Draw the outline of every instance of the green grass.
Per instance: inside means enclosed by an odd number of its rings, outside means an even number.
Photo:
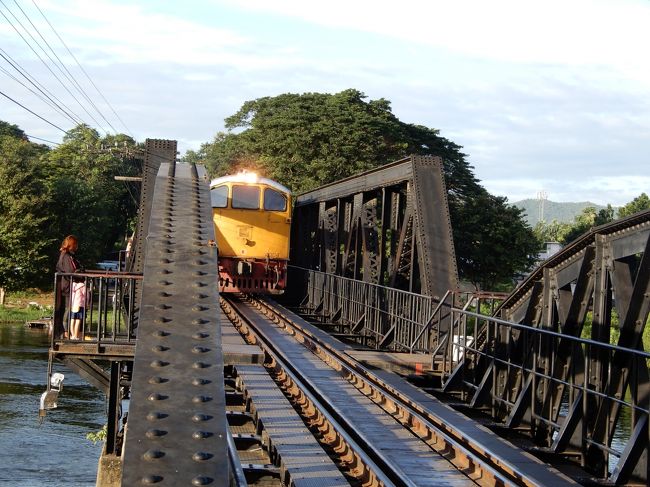
[[[32,320],[51,315],[51,311],[43,310],[37,307],[29,306],[22,308],[9,307],[5,306],[0,306],[0,322],[15,322]]]
[[[37,319],[46,316],[52,316],[53,312],[52,307],[53,302],[51,294],[34,291],[29,291],[11,292],[7,294],[4,306],[0,306],[0,322],[16,322]],[[31,303],[39,303],[37,304],[29,304]]]

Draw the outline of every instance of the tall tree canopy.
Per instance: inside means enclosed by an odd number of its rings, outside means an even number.
[[[48,251],[54,241],[47,229],[48,209],[51,199],[46,187],[43,161],[47,154],[47,147],[29,142],[17,127],[0,122],[0,157],[3,162],[0,167],[0,288],[13,289],[20,289],[35,281],[39,281],[49,266]],[[13,129],[6,131],[7,125]],[[51,272],[47,276],[51,281]]]
[[[618,214],[619,218],[626,217],[638,212],[650,209],[650,199],[646,193],[644,192],[637,197],[633,200],[622,207],[618,209]]]
[[[47,287],[53,282],[52,275],[59,244],[66,235],[73,233],[80,238],[80,253],[83,260],[89,266],[104,258],[125,233],[137,210],[137,202],[124,184],[114,181],[114,175],[139,175],[142,168],[132,160],[124,159],[105,149],[117,142],[121,145],[135,145],[131,138],[121,135],[101,138],[95,130],[81,124],[67,133],[62,144],[54,149],[31,143],[17,126],[0,121],[0,154],[3,163],[0,167],[0,280],[0,288],[17,289],[33,286]]]
[[[438,130],[402,122],[391,112],[390,103],[385,99],[367,100],[365,94],[353,89],[349,89],[336,94],[306,93],[266,97],[246,102],[237,113],[226,119],[227,133],[218,133],[212,142],[203,144],[198,152],[190,152],[185,156],[189,161],[205,163],[212,176],[225,175],[243,168],[254,169],[299,193],[401,158],[410,154],[442,156],[459,265],[461,275],[484,287],[508,279],[518,271],[523,271],[529,256],[537,252],[537,241],[520,216],[504,199],[491,197],[479,183],[459,146],[440,135]],[[506,251],[487,256],[490,242],[476,243],[477,229],[468,222],[469,208],[476,212],[481,225],[486,229],[481,238],[500,238],[513,243]]]

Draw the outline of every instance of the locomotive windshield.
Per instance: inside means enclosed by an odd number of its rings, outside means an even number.
[[[259,209],[260,192],[260,188],[255,186],[251,186],[233,185],[232,190],[232,208],[239,209]]]
[[[211,204],[213,208],[226,208],[228,199],[228,188],[225,184],[212,189],[210,193],[211,195]]]
[[[286,196],[279,192],[275,190],[270,188],[266,188],[264,192],[264,210],[271,211],[286,211],[287,201]]]

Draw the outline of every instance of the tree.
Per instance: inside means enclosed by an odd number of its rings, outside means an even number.
[[[134,160],[124,158],[110,150],[117,142],[118,147],[132,147],[136,144],[130,137],[123,135],[100,137],[97,131],[85,125],[79,125],[66,134],[61,145],[50,151],[48,159],[48,174],[47,183],[53,199],[51,216],[49,222],[50,231],[60,240],[70,233],[79,236],[81,258],[88,266],[102,259],[113,250],[115,243],[124,237],[132,220],[137,212],[137,203],[124,183],[114,181],[114,175],[137,175],[142,170]]]
[[[533,230],[535,234],[540,242],[565,242],[565,236],[572,228],[571,224],[560,222],[555,219],[548,223],[542,220],[537,223]]]
[[[646,193],[644,192],[637,197],[633,200],[622,207],[618,211],[618,217],[621,218],[626,217],[638,212],[650,209],[650,199]]]
[[[42,159],[48,154],[46,146],[30,143],[17,127],[1,122],[0,128],[0,152],[3,163],[0,167],[0,252],[0,294],[4,295],[4,290],[20,289],[26,286],[46,281],[51,282],[51,274],[48,270],[48,249],[53,243],[52,236],[48,234],[46,225],[51,197],[44,183]],[[7,125],[13,129],[6,131]]]
[[[336,94],[285,94],[245,102],[239,111],[225,120],[228,132],[217,133],[213,141],[203,144],[198,152],[189,152],[184,158],[189,161],[205,163],[212,176],[226,175],[243,168],[255,170],[286,185],[296,194],[380,165],[397,160],[410,154],[442,156],[451,216],[461,275],[479,282],[495,282],[493,266],[487,265],[488,253],[474,245],[464,245],[474,230],[466,218],[471,207],[482,224],[492,225],[497,214],[507,215],[506,221],[521,230],[525,227],[520,214],[515,215],[503,199],[491,198],[479,183],[459,146],[440,135],[437,129],[402,122],[391,112],[390,103],[384,99],[368,101],[363,93],[351,88]],[[503,258],[515,264],[504,268],[504,273],[527,262],[533,246],[510,248]],[[506,229],[506,225],[493,225],[492,230],[495,238]],[[489,203],[492,207],[477,205],[475,201]],[[485,272],[485,279],[479,278],[478,271]],[[529,237],[521,241],[533,242]]]
[[[572,225],[564,234],[560,242],[564,244],[568,244],[592,228],[598,226],[612,222],[614,219],[614,209],[609,203],[607,207],[597,212],[594,207],[587,207],[583,209],[582,213],[576,216]]]
[[[460,268],[464,270],[463,276],[478,289],[488,289],[493,290],[511,284],[514,276],[519,272],[525,272],[535,264],[541,244],[530,227],[524,222],[521,209],[507,204],[506,198],[494,196],[486,191],[470,200],[458,210],[458,216],[465,224],[454,227],[456,253]]]

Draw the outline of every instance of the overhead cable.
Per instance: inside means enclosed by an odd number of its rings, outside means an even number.
[[[133,134],[125,123],[121,118],[107,99],[80,63],[51,23],[37,4],[35,0],[31,1],[57,37],[83,73],[111,110],[131,137],[134,138]]]
[[[47,123],[52,126],[56,128],[65,134],[66,132],[65,130],[36,113],[23,105],[22,104],[6,94],[4,92],[0,91],[0,95],[1,95],[8,99],[19,106]]]
[[[28,138],[33,139],[34,139],[58,146],[62,144],[55,142],[45,139],[35,136],[27,134],[25,134]]]
[[[5,51],[0,46],[0,56],[17,72],[53,103],[57,106],[60,111],[64,113],[66,117],[73,121],[73,123],[78,124],[83,123],[80,117],[55,95],[30,74],[15,60]]]
[[[40,55],[4,12],[0,9],[0,13],[5,18],[16,32],[49,71],[74,100],[86,113],[93,121],[93,122],[107,134],[107,132],[89,111],[85,107],[63,82],[59,77],[51,68],[48,64]],[[3,0],[0,0],[0,2],[22,28],[26,30],[22,24],[13,13],[5,4]],[[28,32],[27,33],[33,38],[33,36]],[[37,41],[37,45],[42,48]]]
[[[26,89],[36,96],[53,109],[63,115],[69,118],[73,123],[77,124],[78,122],[73,118],[69,116],[66,112],[62,110],[52,101],[45,96],[29,87],[29,86],[11,73],[5,68],[0,66],[0,70],[8,77],[12,79],[17,83],[21,85]]]
[[[17,0],[13,0],[18,8],[54,56],[58,62],[57,66],[60,72],[74,85],[77,90],[95,110],[114,132],[117,133],[117,131],[110,122],[99,109],[93,101],[88,95],[84,89],[60,58],[44,36],[43,36],[38,28],[19,4]],[[45,51],[41,46],[43,51],[54,64],[54,60]]]

